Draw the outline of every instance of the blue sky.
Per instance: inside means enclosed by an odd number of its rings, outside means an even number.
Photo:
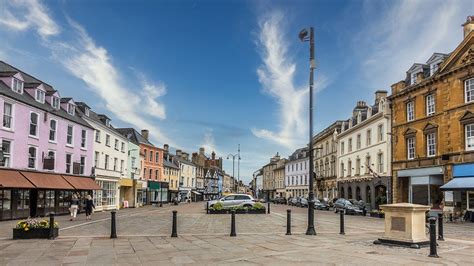
[[[266,163],[276,151],[285,156],[307,143],[307,122],[308,44],[299,42],[297,34],[303,27],[314,26],[316,30],[316,57],[315,134],[336,120],[348,118],[357,100],[373,101],[373,92],[378,89],[390,90],[390,85],[404,78],[404,74],[414,62],[425,62],[433,52],[450,53],[462,39],[461,25],[474,9],[473,1],[302,1],[153,1],[149,0],[127,1],[92,1],[64,0],[60,1],[0,0],[0,59],[20,68],[53,85],[63,97],[69,96],[88,103],[96,112],[108,114],[116,127],[148,128],[155,145],[167,143],[192,153],[203,145],[209,154],[213,149],[222,157],[236,152],[239,142],[242,150],[241,179],[249,181],[253,172]],[[232,173],[232,161],[225,160],[225,170]]]

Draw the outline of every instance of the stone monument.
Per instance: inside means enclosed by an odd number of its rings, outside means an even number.
[[[430,244],[426,234],[426,212],[430,210],[430,206],[406,203],[398,203],[394,204],[381,205],[380,207],[385,213],[385,232],[383,236],[377,240],[374,241],[374,244],[384,244],[404,246],[415,248],[419,248]]]

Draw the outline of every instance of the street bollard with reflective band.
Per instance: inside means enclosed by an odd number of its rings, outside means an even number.
[[[438,240],[443,241],[444,241],[444,230],[443,225],[444,227],[443,222],[443,215],[444,214],[440,213],[438,215]]]
[[[49,238],[50,240],[54,240],[55,239],[54,232],[54,215],[55,215],[54,213],[50,213],[49,216],[50,220],[49,218]]]
[[[177,234],[177,212],[178,211],[174,210],[171,212],[173,213],[172,220],[172,232],[171,237],[175,237],[179,236]]]
[[[344,212],[341,211],[340,214],[340,233],[341,235],[345,235],[344,224]]]
[[[236,236],[236,232],[235,217],[235,210],[232,210],[231,213],[231,231],[230,235],[231,237],[235,237]]]
[[[267,204],[267,213],[270,214],[270,200]]]
[[[433,257],[437,258],[439,257],[437,253],[436,233],[436,219],[435,217],[431,217],[429,220],[429,224],[430,242],[430,252],[429,257]]]
[[[291,209],[287,209],[287,230],[286,235],[291,235]]]
[[[111,233],[110,238],[117,238],[116,227],[116,211],[111,211]]]

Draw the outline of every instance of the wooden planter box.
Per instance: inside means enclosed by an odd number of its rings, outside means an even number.
[[[266,209],[262,209],[254,210],[248,209],[250,210],[236,210],[236,214],[266,214]],[[209,209],[209,214],[230,214],[231,212],[231,211],[227,209],[219,210],[215,210]]]
[[[20,229],[14,228],[13,231],[13,239],[48,239],[50,230],[49,228],[36,228],[25,231],[24,229]],[[54,228],[53,231],[54,238],[57,238],[59,234],[59,228]]]

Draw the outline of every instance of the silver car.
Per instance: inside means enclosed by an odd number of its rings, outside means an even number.
[[[256,202],[253,198],[252,196],[245,194],[232,194],[221,198],[222,199],[209,201],[209,207],[212,207],[218,202],[222,203],[223,207],[224,208],[228,208],[240,206],[245,207],[251,208]]]

